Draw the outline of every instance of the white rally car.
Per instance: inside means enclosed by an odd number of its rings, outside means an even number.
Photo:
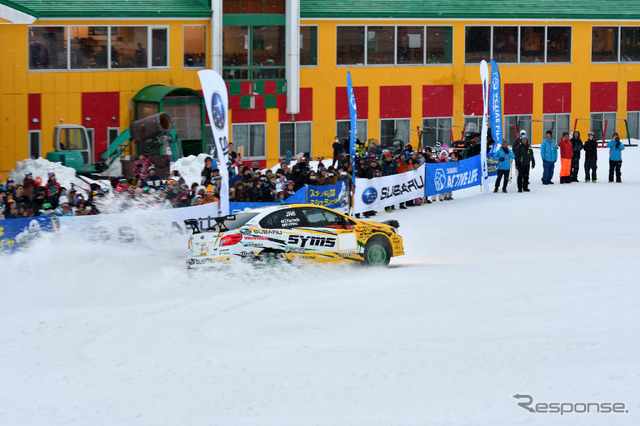
[[[358,220],[324,207],[314,205],[298,204],[265,207],[217,218],[187,219],[184,224],[191,227],[193,233],[189,236],[186,263],[188,268],[217,264],[230,264],[238,260],[269,262],[284,260],[294,260],[314,262],[348,262],[372,265],[387,265],[392,257],[404,254],[402,237],[397,233],[398,222],[394,220],[379,223]]]

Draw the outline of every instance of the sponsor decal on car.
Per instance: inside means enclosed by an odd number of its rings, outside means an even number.
[[[294,245],[298,245],[301,247],[310,246],[329,247],[335,247],[336,243],[336,237],[305,236],[299,235],[290,235],[289,237],[288,244]]]

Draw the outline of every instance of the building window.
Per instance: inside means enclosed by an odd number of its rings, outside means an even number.
[[[29,131],[29,158],[33,159],[37,159],[41,157],[41,130],[36,130],[34,131]]]
[[[289,152],[292,156],[297,156],[311,151],[311,123],[307,122],[303,122],[299,123],[280,123],[280,157],[286,157]]]
[[[621,27],[621,47],[620,62],[640,62],[640,27]]]
[[[202,68],[206,67],[206,26],[183,26],[183,66],[186,68]]]
[[[570,114],[543,114],[543,131],[542,138],[544,138],[547,131],[552,130],[552,139],[558,142],[562,137],[562,135],[565,131],[570,132]],[[530,140],[531,144],[534,141]]]
[[[599,140],[603,139],[604,130],[606,124],[606,130],[605,139],[610,140],[614,132],[616,132],[617,117],[616,112],[606,112],[604,113],[591,113],[590,116],[591,119],[590,124],[590,129],[594,134],[595,139]]]
[[[452,123],[453,121],[451,117],[435,117],[433,118],[423,118],[422,137],[422,147],[431,147],[433,152],[439,151],[444,144],[451,146],[451,135]]]
[[[380,122],[380,147],[385,148],[391,146],[394,140],[401,140],[403,144],[410,143],[411,139],[410,123],[410,119],[382,119]]]
[[[443,63],[452,64],[452,27],[426,26],[337,26],[337,65],[398,65],[419,65]]]
[[[107,128],[108,138],[108,143],[112,143],[118,137],[120,133],[120,129],[117,127],[109,127]]]
[[[285,14],[285,6],[286,2],[282,0],[223,0],[223,9],[225,14]]]
[[[66,29],[66,27],[29,27],[29,69],[67,69]]]
[[[571,61],[571,27],[547,27],[546,46],[547,44],[546,59],[546,63],[567,63]]]
[[[491,27],[470,26],[465,28],[465,63],[480,63],[482,59],[486,60],[490,59]]]
[[[592,62],[618,62],[618,27],[592,27]]]
[[[317,66],[318,45],[317,34],[317,26],[300,26],[300,66]]]
[[[397,26],[397,57],[396,62],[399,64],[424,64],[424,27],[420,26]]]
[[[471,26],[465,28],[465,63],[478,63],[483,59],[487,60],[491,58],[500,63],[567,63],[571,61],[571,27],[511,27],[497,26],[493,27]]]
[[[520,27],[520,63],[544,63],[545,37],[545,27]]]
[[[259,124],[232,124],[232,141],[234,144],[234,149],[238,151],[239,147],[243,147],[244,154],[242,159],[261,159],[266,157],[266,124],[261,123]]]
[[[367,26],[367,65],[390,64],[394,64],[394,27],[390,26]]]
[[[482,122],[482,116],[466,116],[463,118],[464,122],[464,131],[465,135],[472,133],[480,133]]]
[[[152,28],[151,33],[152,44],[151,63],[151,67],[168,67],[168,44],[167,40],[168,34],[168,30],[165,28]]]
[[[518,63],[518,27],[505,27],[497,26],[492,28],[493,34],[493,58],[496,62],[503,63]]]
[[[108,26],[81,26],[79,27],[70,27],[70,69],[108,69]]]
[[[223,76],[225,80],[272,79],[284,79],[285,73],[285,26],[223,26]]]
[[[70,70],[97,69],[134,68],[168,67],[168,28],[162,27],[132,26],[70,26],[69,31],[69,38],[67,38],[67,27],[29,27],[29,70],[45,69]],[[146,52],[151,45],[151,58]],[[67,40],[69,40],[69,49],[67,50]]]
[[[627,124],[629,135],[628,133],[628,138],[640,139],[640,112],[636,111],[627,112]]]
[[[350,120],[337,120],[336,123],[336,134],[340,139],[342,141],[349,140],[350,136]],[[367,120],[357,120],[357,132],[356,139],[358,139],[364,143],[367,139]]]
[[[640,62],[640,27],[592,27],[592,62]]]
[[[513,141],[519,137],[519,132],[524,129],[529,138],[531,135],[531,131],[532,115],[505,115],[504,119],[503,140]]]
[[[426,26],[427,38],[427,51],[426,58],[428,64],[443,63],[448,64],[452,64],[452,55],[453,27],[449,26]]]
[[[343,65],[364,64],[364,50],[365,42],[364,37],[365,31],[365,27],[361,26],[337,26],[337,65]]]

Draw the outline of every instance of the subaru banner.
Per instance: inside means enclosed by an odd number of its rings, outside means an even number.
[[[432,163],[426,164],[425,195],[432,195],[461,189],[474,186],[481,184],[481,156],[477,155],[457,162],[439,163]]]
[[[347,180],[343,180],[333,185],[327,185],[321,186],[307,185],[307,202],[310,204],[320,205],[344,213],[348,213],[349,203],[347,184]]]
[[[44,232],[51,232],[57,225],[57,216],[38,216],[40,217],[22,218],[0,220],[0,253],[5,252],[11,252],[29,245],[32,241],[40,236]]]
[[[423,165],[416,170],[394,175],[370,179],[361,178],[357,178],[354,193],[354,213],[360,213],[367,211],[379,209],[410,200],[423,197],[425,185],[425,165]]]

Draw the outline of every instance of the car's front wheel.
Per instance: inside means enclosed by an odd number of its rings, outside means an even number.
[[[364,260],[367,265],[372,266],[385,266],[389,264],[391,256],[391,248],[387,239],[381,236],[377,236],[370,239],[365,246],[364,255]]]

